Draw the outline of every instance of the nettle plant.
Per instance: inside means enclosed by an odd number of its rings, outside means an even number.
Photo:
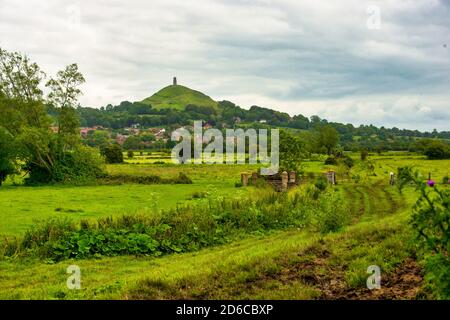
[[[410,183],[414,184],[421,195],[413,207],[413,212],[411,224],[415,232],[416,240],[425,257],[425,268],[427,272],[427,279],[433,291],[439,298],[446,299],[450,298],[450,259],[449,255],[450,245],[450,191],[445,187],[442,188],[438,186],[431,180],[425,181],[418,171],[414,171],[409,167],[399,169],[400,186]]]

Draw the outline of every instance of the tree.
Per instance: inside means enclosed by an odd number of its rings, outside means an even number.
[[[450,146],[447,144],[441,141],[437,140],[431,140],[425,147],[424,153],[428,158],[429,159],[433,160],[434,159],[446,159],[450,158]]]
[[[6,179],[8,175],[15,173],[15,168],[13,151],[14,151],[12,143],[12,137],[7,133],[6,133],[4,129],[0,128],[0,187]]]
[[[0,49],[0,128],[10,136],[18,159],[23,165],[23,169],[29,173],[28,182],[32,183],[73,181],[79,178],[83,179],[94,178],[103,170],[94,150],[82,147],[79,132],[79,122],[76,115],[77,98],[82,92],[77,88],[84,80],[76,65],[72,64],[62,71],[58,72],[56,79],[51,79],[47,84],[50,90],[47,101],[43,97],[43,93],[40,88],[41,82],[45,77],[45,73],[41,71],[38,65],[30,62],[26,56],[16,52],[13,53]],[[48,115],[46,105],[58,111],[57,123],[59,127],[58,132],[54,133],[50,128],[52,121]],[[82,170],[68,170],[72,168],[85,168]]]
[[[123,155],[121,146],[118,144],[114,143],[109,145],[105,147],[101,150],[101,154],[105,157],[106,162],[112,164],[123,163]]]
[[[326,151],[328,155],[332,154],[334,148],[338,145],[339,141],[339,135],[336,129],[329,125],[324,125],[326,126],[322,126],[318,127],[317,132],[318,149],[319,149],[323,147]]]
[[[101,130],[91,130],[93,131],[89,131],[86,140],[86,144],[92,147],[99,147],[100,149],[110,144],[111,139],[110,138],[109,132]]]
[[[303,141],[296,136],[284,130],[280,130],[279,145],[280,169],[283,171],[294,171],[298,170],[300,166],[301,160],[305,157],[306,153]]]

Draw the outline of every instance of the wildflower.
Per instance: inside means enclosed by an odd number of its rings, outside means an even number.
[[[428,186],[433,187],[434,187],[435,183],[434,180],[428,180],[427,183]]]

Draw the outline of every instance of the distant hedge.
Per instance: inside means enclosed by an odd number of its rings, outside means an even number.
[[[134,184],[149,184],[147,185],[154,184],[192,184],[192,180],[184,173],[179,173],[179,175],[173,178],[161,178],[160,176],[154,175],[139,176],[131,175],[107,175],[99,179],[98,180],[98,184],[125,184],[129,183]]]

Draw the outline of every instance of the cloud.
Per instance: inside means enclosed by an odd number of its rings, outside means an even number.
[[[82,101],[84,105],[99,107],[109,103],[116,104],[123,100],[141,100],[171,82],[172,76],[177,76],[181,84],[200,90],[216,99],[228,99],[246,108],[255,104],[274,108],[294,114],[317,115],[336,121],[426,129],[449,130],[450,78],[450,8],[447,1],[431,0],[342,0],[338,1],[260,0],[202,0],[186,2],[181,0],[117,1],[0,0],[0,47],[25,52],[50,74],[70,63],[77,61],[87,80]],[[379,12],[379,29],[368,29],[368,19],[378,19],[366,9],[370,6],[378,6]]]

